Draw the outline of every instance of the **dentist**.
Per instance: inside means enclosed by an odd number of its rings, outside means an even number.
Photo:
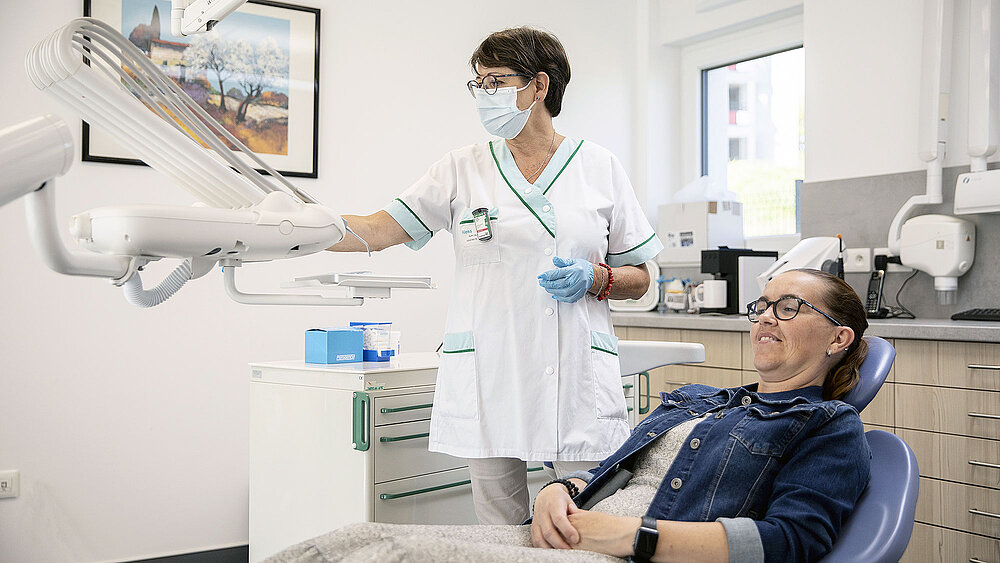
[[[366,216],[343,216],[351,228],[377,251],[401,243],[418,250],[440,229],[452,233],[457,261],[432,412],[429,449],[468,459],[477,518],[484,524],[521,524],[530,514],[525,461],[552,461],[558,477],[592,467],[615,451],[630,436],[614,335],[607,299],[640,298],[649,286],[649,275],[643,263],[664,248],[645,217],[622,165],[613,154],[594,143],[557,134],[552,121],[559,114],[571,69],[560,40],[546,32],[522,26],[493,33],[480,44],[469,61],[475,76],[467,85],[485,129],[500,138],[451,151],[431,167],[425,175],[379,212]],[[365,251],[365,246],[350,236],[329,251]]]

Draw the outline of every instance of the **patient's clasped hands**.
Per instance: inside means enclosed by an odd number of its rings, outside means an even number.
[[[532,542],[535,547],[544,548],[589,550],[619,557],[629,557],[633,552],[633,540],[641,522],[640,518],[631,518],[614,516],[600,512],[584,510],[576,506],[563,485],[553,484],[542,489],[536,498],[531,529]]]

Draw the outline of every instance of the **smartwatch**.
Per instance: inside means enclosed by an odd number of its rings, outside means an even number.
[[[637,531],[633,544],[634,555],[629,560],[634,562],[645,563],[649,562],[653,556],[656,549],[658,538],[657,520],[650,515],[643,515],[641,524]]]

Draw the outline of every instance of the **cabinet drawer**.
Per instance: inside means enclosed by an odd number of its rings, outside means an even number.
[[[896,427],[901,428],[934,431],[996,440],[1000,438],[1000,392],[996,392],[913,385],[894,383]]]
[[[742,334],[737,332],[708,331],[700,330],[681,330],[679,340],[683,342],[702,343],[705,348],[705,362],[699,365],[709,367],[718,367],[734,369],[740,369],[742,365]]]
[[[463,459],[440,453],[428,452],[428,437],[430,422],[426,420],[378,427],[374,428],[372,442],[375,447],[374,464],[375,482],[378,483],[460,467],[466,464]]]
[[[741,365],[743,370],[755,370],[754,362],[753,364],[754,354],[752,344],[749,333],[743,333],[741,337],[741,354],[742,360]]]
[[[1000,344],[963,342],[941,342],[906,340],[897,340],[896,381],[923,384],[986,390],[1000,390]]]
[[[902,563],[937,563],[966,562],[1000,563],[1000,543],[994,539],[928,525],[917,522],[914,526],[909,545],[901,560]]]
[[[942,479],[975,485],[1000,489],[1000,442],[990,440],[913,430],[900,429],[896,432],[913,450],[917,458],[921,476]]]
[[[871,424],[885,426],[893,426],[895,423],[894,418],[894,385],[888,382],[883,384],[876,395],[860,414],[862,421],[867,424]]]
[[[685,385],[695,383],[709,385],[721,388],[741,386],[742,371],[736,370],[713,368],[691,365],[675,365],[657,369],[651,372],[651,393],[656,399],[651,406],[659,405],[658,394],[662,391],[671,391]]]
[[[919,483],[919,491],[915,519],[920,522],[967,531],[1000,539],[1000,491],[992,489],[954,483],[921,477]]]
[[[426,420],[430,418],[434,392],[429,392],[381,397],[375,397],[373,406],[374,426],[419,420]]]
[[[374,485],[374,521],[401,524],[477,524],[469,481],[469,473],[466,467],[462,468]]]
[[[649,327],[628,327],[627,334],[628,340],[651,341],[659,341],[674,342],[680,340],[680,331],[676,329],[669,329]]]
[[[741,370],[741,385],[746,385],[754,383],[759,383],[759,374],[754,370]]]

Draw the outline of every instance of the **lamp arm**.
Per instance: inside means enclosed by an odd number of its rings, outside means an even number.
[[[59,273],[74,275],[109,278],[113,280],[120,280],[130,273],[130,264],[133,258],[126,256],[117,256],[78,251],[69,249],[64,244],[56,226],[53,187],[54,181],[50,180],[25,197],[25,206],[27,223],[30,239],[37,253],[49,268]]]

